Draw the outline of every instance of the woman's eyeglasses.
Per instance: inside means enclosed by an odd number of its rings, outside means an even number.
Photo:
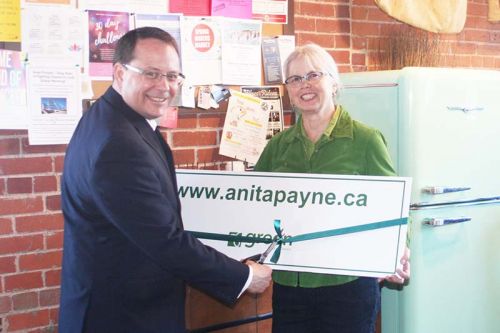
[[[289,77],[285,80],[285,84],[293,87],[297,87],[302,83],[305,81],[312,82],[312,83],[317,82],[325,75],[329,75],[326,73],[318,71],[312,71],[302,76],[296,75],[294,75]]]
[[[169,72],[165,74],[160,72],[156,71],[145,70],[128,64],[122,64],[125,68],[139,74],[144,76],[147,80],[158,81],[166,78],[169,83],[180,85],[182,84],[185,78],[184,74],[177,72]]]

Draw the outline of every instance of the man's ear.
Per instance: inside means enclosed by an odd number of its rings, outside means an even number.
[[[113,66],[113,87],[119,92],[121,92],[121,88],[122,88],[125,71],[125,70],[124,66],[116,62]]]

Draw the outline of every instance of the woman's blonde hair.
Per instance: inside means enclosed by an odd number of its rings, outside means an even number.
[[[337,65],[334,59],[328,52],[318,45],[313,43],[309,43],[302,46],[296,47],[294,51],[289,55],[285,61],[284,66],[284,72],[285,78],[288,78],[290,69],[289,70],[290,63],[298,58],[303,57],[308,60],[313,67],[317,70],[329,74],[337,86],[337,88],[339,91],[342,85],[340,79]]]

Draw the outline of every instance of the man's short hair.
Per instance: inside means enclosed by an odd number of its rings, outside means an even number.
[[[167,32],[159,28],[153,27],[142,27],[129,31],[120,38],[117,43],[113,59],[113,64],[119,63],[123,64],[127,64],[134,59],[134,51],[138,40],[151,38],[160,40],[174,47],[179,56],[179,49],[177,43],[173,37]]]

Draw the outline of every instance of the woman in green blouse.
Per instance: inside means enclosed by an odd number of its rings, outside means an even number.
[[[334,60],[324,49],[313,43],[296,48],[285,61],[286,86],[293,108],[300,112],[300,116],[296,124],[273,138],[267,145],[255,167],[256,171],[361,175],[379,175],[394,176],[395,172],[393,168],[383,135],[379,131],[352,119],[342,107],[335,102],[340,85],[338,70]],[[380,291],[378,281],[374,278],[300,272],[276,271],[273,274],[273,332],[334,333],[372,333],[375,329],[376,319],[380,305]],[[404,268],[396,274],[385,279],[394,283],[402,283],[409,277],[410,271],[408,250],[401,260]]]

